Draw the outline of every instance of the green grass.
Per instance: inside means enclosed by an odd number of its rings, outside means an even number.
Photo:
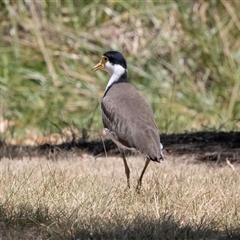
[[[0,19],[1,25],[0,59],[0,80],[1,110],[3,117],[10,122],[7,136],[20,137],[35,131],[38,135],[62,131],[66,126],[70,126],[94,132],[102,128],[99,103],[109,77],[105,72],[92,73],[91,69],[99,60],[104,51],[112,49],[121,51],[127,59],[129,71],[129,80],[149,102],[153,108],[160,132],[171,133],[206,129],[223,130],[240,130],[240,106],[240,66],[240,20],[238,12],[240,1],[210,1],[206,2],[190,1],[105,1],[88,1],[41,1],[34,5],[32,1],[26,3],[22,1],[12,4],[7,1],[1,2]]]
[[[0,229],[0,238],[5,239],[180,239],[203,239],[210,240],[231,239],[239,239],[240,235],[239,225],[240,221],[240,201],[239,194],[240,190],[239,165],[232,169],[226,165],[221,167],[209,164],[193,164],[194,158],[187,155],[181,158],[169,156],[163,164],[151,163],[148,168],[144,177],[142,189],[139,195],[135,190],[137,179],[145,162],[139,157],[132,157],[128,158],[131,171],[131,190],[126,190],[126,179],[121,158],[104,158],[92,159],[88,156],[83,157],[71,157],[57,161],[51,161],[41,158],[16,160],[2,159],[0,169],[0,216],[1,220]]]

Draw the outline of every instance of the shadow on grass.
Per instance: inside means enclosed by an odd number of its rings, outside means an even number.
[[[169,239],[208,239],[215,240],[240,239],[240,228],[225,229],[224,231],[219,231],[219,224],[212,222],[203,221],[200,225],[188,224],[174,220],[170,215],[164,215],[157,218],[152,218],[148,216],[138,215],[133,218],[119,214],[114,216],[104,216],[100,217],[96,215],[81,215],[77,208],[70,214],[65,213],[63,209],[51,215],[47,207],[41,207],[35,208],[29,205],[12,206],[8,204],[0,204],[0,238],[3,239],[85,239]]]
[[[164,148],[164,153],[166,156],[170,154],[180,155],[187,154],[195,155],[197,160],[205,162],[218,162],[216,163],[225,162],[227,158],[231,162],[240,163],[240,132],[192,132],[194,133],[174,134],[161,134],[161,138]],[[68,157],[70,153],[74,153],[77,151],[82,151],[94,156],[106,156],[115,155],[120,155],[117,147],[111,140],[105,139],[103,142],[101,139],[88,141],[84,138],[76,139],[73,135],[72,141],[64,142],[60,144],[52,144],[48,143],[38,144],[34,146],[22,145],[12,145],[0,140],[0,160],[3,158],[16,159],[20,159],[24,157],[32,158],[35,157],[44,157],[55,160]],[[127,156],[128,155],[133,153],[130,151],[126,151]]]

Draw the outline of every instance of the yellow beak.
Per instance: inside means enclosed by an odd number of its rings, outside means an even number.
[[[101,70],[102,68],[103,70],[105,66],[103,62],[102,63],[102,59],[99,63],[92,68],[92,71],[96,71],[100,69]]]

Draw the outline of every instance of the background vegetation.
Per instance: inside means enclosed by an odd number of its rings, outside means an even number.
[[[91,69],[99,60],[103,52],[112,49],[119,50],[125,55],[128,65],[130,82],[136,87],[152,106],[161,132],[169,133],[207,129],[222,130],[239,130],[240,126],[240,19],[239,15],[240,1],[173,1],[83,1],[16,1],[2,0],[0,4],[0,25],[1,29],[0,52],[0,78],[1,112],[4,120],[8,120],[9,134],[15,137],[23,136],[27,134],[47,134],[51,132],[61,132],[67,126],[88,130],[92,133],[102,128],[99,103],[109,77],[103,72],[92,73]]]

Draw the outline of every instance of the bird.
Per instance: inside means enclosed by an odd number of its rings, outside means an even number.
[[[101,101],[102,119],[104,130],[113,142],[117,145],[122,157],[124,165],[126,177],[127,177],[127,187],[130,188],[130,171],[125,154],[125,150],[128,149],[139,152],[146,157],[145,165],[138,180],[136,189],[139,191],[142,185],[142,179],[150,161],[161,162],[165,159],[162,151],[163,147],[160,141],[159,131],[155,121],[153,112],[150,106],[134,87],[128,81],[127,73],[128,73],[126,60],[120,52],[111,50],[103,54],[99,63],[95,65],[92,69],[94,72],[98,70],[104,70],[110,74],[110,78],[106,87]]]

